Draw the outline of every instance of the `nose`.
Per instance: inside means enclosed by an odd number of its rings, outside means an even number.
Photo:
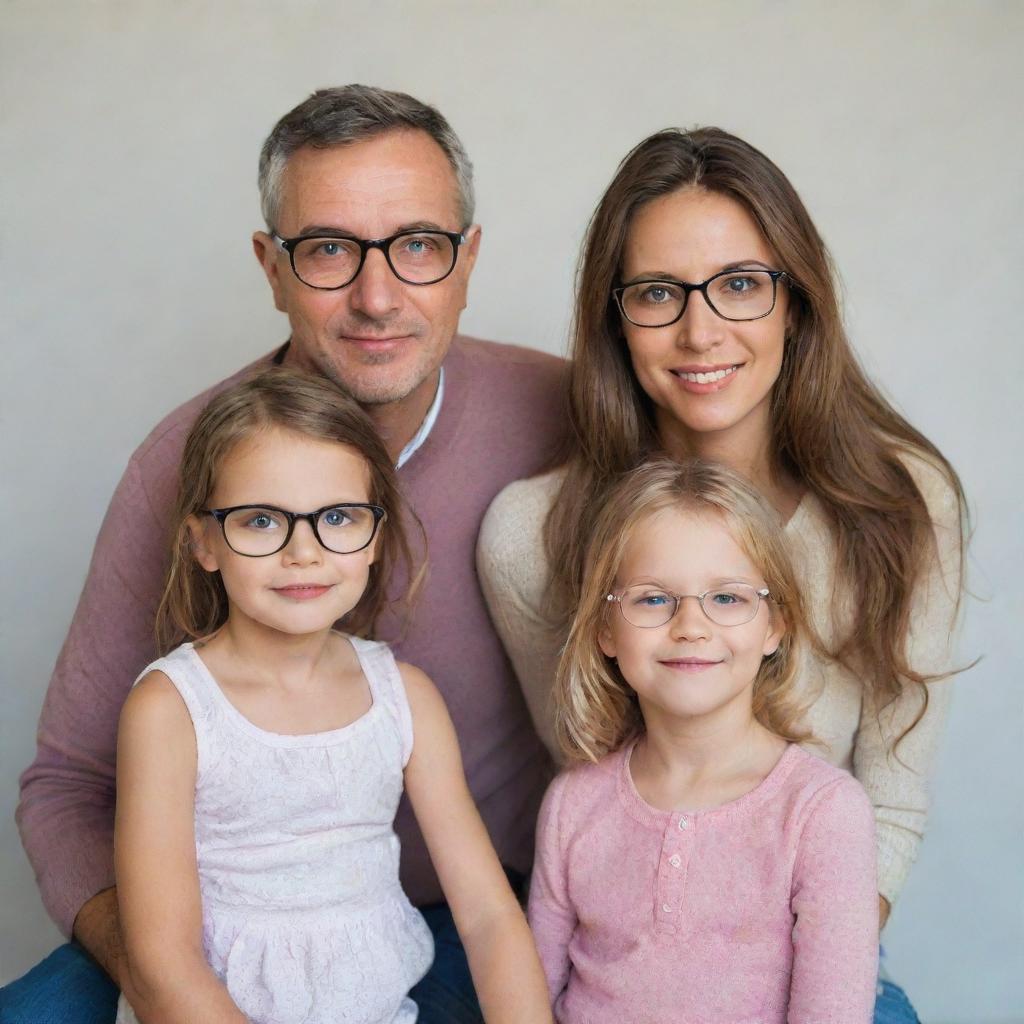
[[[673,638],[684,640],[706,639],[710,638],[710,623],[701,606],[699,599],[695,595],[680,596],[675,613],[670,622],[670,627]]]
[[[313,531],[312,526],[308,520],[297,520],[290,538],[282,553],[286,565],[314,565],[322,562],[323,550]]]
[[[679,346],[698,352],[704,352],[710,350],[722,341],[724,336],[725,321],[712,310],[705,295],[699,290],[690,291],[683,315],[677,323],[677,341]]]
[[[375,320],[384,319],[400,307],[402,299],[402,284],[389,267],[384,253],[378,249],[370,249],[367,253],[364,263],[358,275],[349,287],[349,301],[354,309]]]

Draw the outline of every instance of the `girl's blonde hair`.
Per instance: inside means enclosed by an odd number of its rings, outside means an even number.
[[[360,636],[370,636],[378,616],[388,602],[386,588],[391,573],[398,562],[411,572],[412,560],[402,521],[405,513],[418,523],[401,500],[391,459],[371,420],[352,398],[327,379],[288,368],[271,368],[232,386],[216,395],[201,412],[186,440],[179,471],[179,487],[171,524],[171,551],[166,583],[156,617],[157,647],[163,654],[184,640],[208,636],[227,620],[228,600],[219,573],[206,572],[195,559],[187,520],[207,508],[214,489],[217,473],[224,460],[239,443],[275,427],[307,438],[347,445],[365,458],[370,475],[369,502],[382,506],[388,514],[378,536],[376,553],[364,595],[343,621],[347,631]],[[413,593],[422,575],[422,569],[408,590]]]
[[[794,686],[807,637],[805,614],[782,527],[777,517],[751,485],[727,468],[698,460],[675,461],[657,457],[621,477],[595,515],[594,526],[585,550],[580,599],[557,670],[555,688],[556,734],[561,750],[569,760],[595,761],[644,731],[638,700],[615,661],[602,653],[598,639],[609,615],[619,613],[606,598],[612,592],[626,546],[635,531],[658,512],[671,509],[695,515],[719,517],[742,550],[762,574],[771,595],[771,614],[779,616],[786,630],[776,652],[763,659],[753,689],[753,713],[758,722],[782,738],[792,742],[810,739],[810,733],[799,724],[806,708],[795,699]]]

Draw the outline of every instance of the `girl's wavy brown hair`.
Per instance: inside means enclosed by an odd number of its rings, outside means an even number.
[[[219,572],[207,573],[194,558],[188,519],[208,507],[220,465],[241,441],[275,428],[307,438],[345,445],[357,451],[366,461],[370,478],[369,501],[385,508],[388,517],[381,526],[367,588],[356,606],[345,617],[342,624],[348,632],[361,636],[371,636],[378,616],[389,602],[386,587],[397,563],[411,571],[412,559],[402,520],[418,522],[401,499],[391,459],[371,420],[351,397],[326,379],[289,368],[270,368],[217,394],[202,411],[187,437],[179,471],[179,487],[171,524],[171,554],[166,583],[156,617],[157,648],[164,654],[185,639],[198,639],[214,632],[227,620],[228,600]],[[423,567],[413,579],[406,598],[411,598],[423,574]]]
[[[796,191],[779,168],[755,148],[719,128],[707,127],[688,131],[668,128],[645,139],[624,158],[590,221],[580,258],[571,356],[570,415],[576,438],[563,483],[545,527],[545,543],[553,573],[551,609],[564,625],[579,601],[583,586],[583,555],[601,497],[619,476],[659,449],[651,403],[635,378],[611,290],[619,283],[623,250],[634,215],[646,202],[685,188],[719,193],[739,203],[756,221],[789,278],[791,327],[786,339],[781,370],[771,396],[771,444],[778,472],[790,475],[821,501],[833,526],[837,549],[836,578],[850,587],[855,614],[849,629],[828,648],[816,637],[822,651],[859,675],[874,706],[880,710],[913,688],[921,698],[907,735],[927,709],[929,676],[915,670],[906,657],[912,598],[935,547],[934,527],[927,506],[903,459],[913,453],[938,467],[956,496],[962,537],[966,511],[960,478],[940,452],[891,407],[859,367],[843,327],[830,256]]]
[[[786,628],[776,653],[763,658],[753,688],[753,715],[769,730],[792,743],[812,739],[800,723],[806,709],[795,694],[808,627],[789,552],[778,518],[749,483],[723,466],[697,460],[676,461],[661,457],[648,461],[621,478],[598,510],[585,552],[580,600],[557,671],[555,688],[556,736],[561,750],[569,760],[596,761],[644,730],[636,694],[622,675],[616,661],[604,655],[597,640],[609,617],[620,612],[606,597],[612,591],[628,540],[658,513],[672,509],[694,517],[716,517],[763,576],[770,595],[770,614]]]

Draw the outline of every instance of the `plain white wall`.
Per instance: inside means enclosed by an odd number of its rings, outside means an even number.
[[[441,107],[475,159],[484,243],[462,327],[471,333],[563,352],[575,256],[587,217],[620,157],[645,134],[670,124],[720,123],[762,148],[786,170],[807,203],[841,267],[853,337],[875,380],[960,469],[975,515],[971,602],[963,651],[985,659],[960,682],[937,774],[931,833],[886,935],[892,969],[930,1023],[1023,1020],[1021,701],[1021,435],[1022,99],[1019,62],[1024,6],[1017,2],[968,4],[765,2],[521,3],[516,13],[476,3],[92,3],[5,1],[0,8],[0,145],[2,152],[3,407],[3,711],[0,741],[0,983],[20,974],[56,944],[13,825],[17,775],[33,755],[33,731],[50,672],[75,604],[103,510],[129,453],[161,415],[190,395],[283,340],[286,332],[249,250],[249,234],[259,224],[254,175],[259,145],[275,119],[319,85],[359,81],[407,90]]]

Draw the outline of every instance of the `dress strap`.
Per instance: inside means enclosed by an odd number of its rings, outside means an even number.
[[[349,636],[366,678],[375,704],[379,703],[391,717],[399,731],[402,743],[402,767],[407,764],[413,748],[413,723],[405,687],[395,657],[389,646],[385,643]]]
[[[217,685],[196,653],[192,643],[188,642],[148,665],[135,681],[134,686],[151,671],[159,671],[169,679],[179,693],[189,713],[196,736],[198,759],[198,770],[202,769],[207,758],[211,732],[211,725],[219,710],[215,695],[210,688]]]

